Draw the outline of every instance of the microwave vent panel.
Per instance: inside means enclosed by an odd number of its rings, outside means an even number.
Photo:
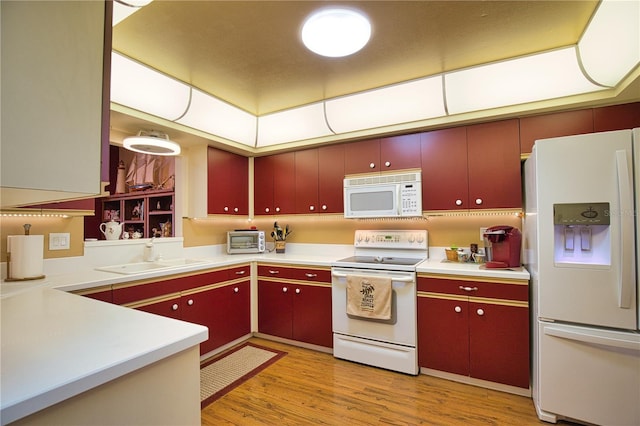
[[[380,175],[364,176],[344,179],[344,186],[349,187],[370,185],[399,183],[412,182],[421,182],[421,172],[415,172],[413,173],[394,174],[384,175]]]

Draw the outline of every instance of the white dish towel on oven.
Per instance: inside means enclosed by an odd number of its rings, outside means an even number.
[[[366,318],[387,320],[391,318],[392,278],[351,275],[347,275],[347,314]]]

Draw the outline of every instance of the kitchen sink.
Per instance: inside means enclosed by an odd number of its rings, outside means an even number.
[[[176,259],[165,259],[152,262],[140,262],[123,264],[101,267],[95,268],[96,270],[123,274],[133,274],[150,271],[175,268],[195,264],[206,262],[204,260],[192,259],[178,258]]]

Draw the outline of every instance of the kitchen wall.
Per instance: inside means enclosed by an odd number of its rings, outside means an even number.
[[[294,215],[288,216],[260,217],[250,221],[245,218],[225,217],[221,216],[204,219],[183,219],[184,247],[226,244],[226,234],[228,230],[248,228],[254,226],[266,232],[268,242],[272,241],[269,235],[276,220],[283,226],[287,224],[294,230],[287,240],[292,243],[329,244],[352,244],[355,229],[427,229],[429,233],[429,245],[438,247],[456,245],[460,247],[467,247],[472,243],[481,243],[479,236],[479,228],[495,225],[509,225],[521,228],[521,218],[514,214],[468,215],[462,214],[455,216],[433,216],[423,219],[379,219],[357,220],[344,219],[341,215]],[[31,223],[31,235],[44,235],[44,258],[48,259],[79,256],[84,256],[84,217],[28,217],[0,216],[0,262],[6,262],[7,235],[24,235],[24,223]],[[49,250],[49,233],[70,233],[70,250]]]
[[[480,228],[496,225],[507,225],[521,228],[522,222],[520,216],[510,213],[500,213],[481,215],[471,215],[460,213],[459,215],[445,216],[435,216],[417,219],[373,219],[359,220],[345,219],[340,215],[297,215],[263,218],[259,217],[253,220],[229,218],[183,219],[184,247],[221,244],[226,244],[226,231],[254,226],[267,233],[267,242],[273,241],[269,235],[273,228],[273,222],[277,220],[282,227],[288,224],[293,231],[287,240],[292,243],[333,244],[353,244],[353,237],[355,229],[427,229],[429,233],[429,245],[441,247],[455,245],[459,247],[467,247],[472,243],[482,244],[479,235]]]
[[[44,235],[44,259],[78,256],[83,256],[84,226],[84,217],[69,217],[65,218],[61,217],[13,216],[0,216],[0,249],[1,253],[0,262],[6,262],[7,258],[7,235],[24,235],[24,230],[23,225],[27,223],[31,224],[30,235]],[[70,233],[70,249],[49,251],[49,233]]]

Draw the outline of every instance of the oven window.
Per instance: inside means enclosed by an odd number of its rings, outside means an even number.
[[[258,238],[254,236],[231,236],[231,249],[237,249],[258,248]]]

